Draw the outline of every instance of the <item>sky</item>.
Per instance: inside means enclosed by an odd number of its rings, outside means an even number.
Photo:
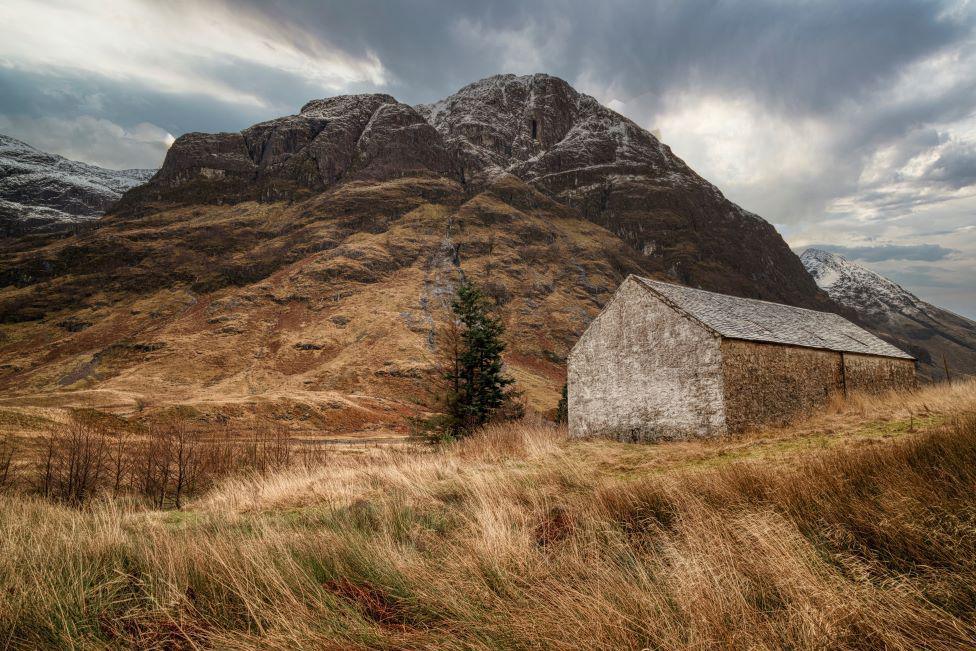
[[[360,0],[356,2],[65,0],[0,2],[0,132],[47,151],[112,168],[158,167],[174,138],[189,131],[236,131],[259,121],[296,112],[309,99],[353,92],[386,92],[407,103],[431,102],[489,74],[546,72],[562,78],[662,137],[674,152],[736,202],[772,222],[797,252],[812,244],[828,248],[895,280],[926,300],[976,319],[976,1],[852,0],[632,0],[591,2],[454,0],[450,2]]]

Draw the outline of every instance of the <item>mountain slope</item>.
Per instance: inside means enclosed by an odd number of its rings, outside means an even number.
[[[298,114],[255,125],[239,133],[185,134],[175,142],[154,179],[127,192],[94,229],[67,237],[8,239],[0,253],[0,392],[15,401],[51,404],[99,405],[131,413],[152,413],[185,404],[204,418],[235,422],[257,417],[274,419],[294,429],[337,432],[402,426],[403,416],[424,404],[440,318],[454,284],[463,275],[478,281],[493,296],[510,335],[506,361],[534,410],[554,408],[565,376],[564,357],[576,339],[628,272],[675,280],[704,288],[822,309],[841,309],[820,290],[770,224],[732,204],[646,131],[552,76],[505,76],[485,79],[432,106],[410,107],[387,95],[352,95],[308,102]]]
[[[59,404],[111,406],[130,411],[140,404],[150,412],[175,404],[187,404],[204,418],[241,420],[259,414],[295,428],[338,432],[404,424],[404,415],[427,397],[425,377],[433,364],[438,324],[461,272],[484,286],[497,302],[508,329],[508,364],[533,409],[546,410],[555,406],[564,378],[564,358],[569,348],[626,273],[647,273],[640,256],[612,235],[509,176],[471,197],[456,182],[441,178],[406,178],[370,183],[346,183],[301,202],[174,207],[137,216],[106,216],[95,233],[55,241],[25,256],[0,254],[6,278],[0,282],[0,312],[8,322],[0,326],[0,393],[6,396],[56,396]]]
[[[75,161],[40,151],[18,140],[0,134],[0,236],[8,236],[85,221],[98,217],[128,190],[149,180],[156,170],[135,169],[116,171]]]
[[[838,303],[854,310],[866,324],[897,342],[919,359],[919,369],[925,376],[936,380],[945,378],[944,363],[950,365],[950,372],[972,374],[976,368],[976,323],[970,320],[925,302],[895,283],[874,272],[852,262],[837,254],[811,248],[803,252],[800,259],[815,281]]]

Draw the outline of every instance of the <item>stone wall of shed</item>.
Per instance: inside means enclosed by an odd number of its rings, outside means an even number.
[[[624,440],[656,440],[725,434],[720,341],[703,327],[670,307],[630,278],[621,286],[609,305],[592,323],[570,354],[568,362],[568,401],[570,434],[576,436],[602,435]]]
[[[874,393],[890,390],[914,389],[916,385],[914,360],[873,356],[850,353],[845,353],[847,391],[858,391]]]
[[[722,340],[726,419],[729,432],[740,432],[752,426],[786,423],[798,415],[823,406],[833,393],[843,393],[840,353],[832,351],[741,340]]]

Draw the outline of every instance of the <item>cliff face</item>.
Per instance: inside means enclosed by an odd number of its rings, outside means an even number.
[[[273,413],[288,423],[339,431],[397,422],[424,400],[440,316],[453,285],[462,274],[482,284],[494,299],[509,329],[508,363],[534,409],[554,407],[565,377],[565,354],[628,272],[674,280],[716,291],[835,310],[770,224],[734,205],[646,131],[553,76],[503,76],[482,80],[435,104],[410,108],[387,95],[346,96],[308,102],[298,114],[255,125],[239,133],[185,134],[173,144],[160,171],[146,185],[130,190],[95,228],[72,237],[8,239],[0,254],[0,392],[27,396],[49,393],[61,401],[104,400],[124,410],[135,404],[192,404],[208,417],[236,418]]]
[[[162,168],[150,185],[127,199],[122,207],[131,208],[151,199],[233,203],[253,199],[268,201],[306,196],[349,180],[382,180],[422,172],[454,179],[458,174],[456,163],[439,135],[417,111],[386,94],[342,96],[308,102],[298,114],[257,124],[239,133],[192,133],[181,136],[169,150]]]
[[[727,200],[717,188],[703,179],[645,129],[572,88],[563,80],[546,75],[501,75],[475,82],[436,104],[418,107],[458,154],[465,177],[478,180],[509,172],[616,234],[647,258],[648,262],[681,283],[738,295],[766,299],[815,308],[829,305],[772,225]]]

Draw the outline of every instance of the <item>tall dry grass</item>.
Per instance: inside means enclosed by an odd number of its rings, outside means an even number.
[[[972,403],[953,403],[945,421],[918,433],[811,451],[777,461],[735,462],[677,470],[630,464],[633,455],[655,456],[665,447],[566,441],[564,432],[539,425],[496,427],[448,449],[428,453],[391,451],[365,458],[338,454],[319,465],[227,480],[180,511],[148,511],[114,499],[78,510],[33,499],[0,496],[0,640],[14,647],[262,648],[966,648],[976,645],[976,423]]]

